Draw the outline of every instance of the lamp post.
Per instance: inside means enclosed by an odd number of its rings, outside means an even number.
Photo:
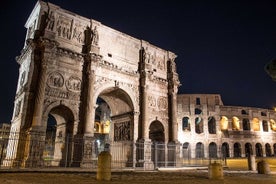
[[[269,63],[266,64],[264,68],[267,73],[272,79],[274,81],[276,81],[276,59],[271,60]]]

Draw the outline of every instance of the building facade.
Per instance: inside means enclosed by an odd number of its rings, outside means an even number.
[[[81,158],[81,162],[76,164],[85,167],[92,166],[95,159],[94,150],[96,143],[104,141],[109,144],[113,142],[140,142],[144,151],[142,155],[143,164],[152,169],[151,152],[147,145],[154,139],[159,139],[164,142],[177,142],[177,137],[175,116],[176,112],[177,92],[179,84],[178,76],[175,65],[176,54],[157,47],[143,40],[139,40],[110,28],[97,21],[82,17],[52,4],[38,1],[25,25],[27,31],[25,43],[21,55],[16,58],[20,66],[19,73],[19,80],[16,94],[14,111],[11,128],[11,139],[5,165],[13,165],[14,159],[22,167],[36,166],[41,164],[43,156],[49,135],[48,130],[49,119],[53,118],[55,130],[54,135],[54,165],[60,165],[64,157],[64,142],[67,137],[71,139],[83,139],[83,151],[77,153],[80,149],[70,144],[65,157],[74,160],[75,155]],[[105,115],[98,115],[98,108],[103,106],[97,102],[105,102],[110,110],[109,117],[103,121]],[[72,165],[71,160],[70,163],[62,163],[66,165]],[[156,132],[163,132],[155,137]],[[101,136],[101,134],[108,134],[108,136]],[[128,152],[133,152],[131,147]]]
[[[247,153],[265,156],[273,155],[275,150],[274,139],[274,112],[263,109],[224,106],[219,95],[177,95],[179,83],[175,60],[176,55],[172,52],[157,47],[146,41],[137,39],[108,27],[97,21],[80,16],[49,3],[38,1],[25,25],[27,32],[24,46],[21,53],[17,58],[20,68],[10,135],[4,166],[36,167],[44,165],[46,160],[51,160],[47,163],[52,166],[68,166],[93,167],[96,163],[98,153],[102,150],[107,149],[114,155],[118,149],[125,148],[120,153],[121,162],[128,162],[123,166],[142,167],[146,169],[153,169],[156,165],[155,161],[159,159],[164,163],[170,163],[184,157],[197,158],[220,157],[228,157],[243,156]],[[153,154],[154,149],[153,143],[165,143],[160,154]],[[270,148],[272,152],[263,152],[263,147]]]
[[[178,140],[182,145],[183,153],[192,158],[214,158],[218,157],[223,158],[239,158],[251,155],[258,157],[270,157],[276,155],[276,127],[275,125],[276,115],[274,110],[249,107],[231,106],[224,106],[220,94],[183,94],[178,96],[178,113],[177,117],[178,125]]]

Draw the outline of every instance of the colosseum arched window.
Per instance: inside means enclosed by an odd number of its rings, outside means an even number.
[[[209,117],[208,120],[208,128],[209,134],[216,134],[216,121],[214,117]]]
[[[256,143],[255,147],[256,151],[256,156],[258,157],[262,157],[263,155],[262,145],[260,143]]]
[[[253,155],[253,151],[251,143],[246,143],[245,146],[245,154],[248,158],[249,155]]]
[[[253,126],[253,130],[256,131],[260,131],[260,122],[258,118],[253,118],[252,122]]]
[[[182,130],[185,131],[190,131],[190,121],[189,117],[183,117],[182,122]]]
[[[228,130],[228,118],[226,116],[222,116],[220,122],[221,130]]]
[[[190,146],[188,142],[185,142],[182,147],[183,154],[183,158],[187,158],[187,159],[191,158],[191,153]]]
[[[212,142],[209,144],[209,158],[217,158],[217,147],[216,143]]]
[[[200,115],[202,112],[202,110],[198,108],[195,108],[195,115]]]
[[[204,158],[204,145],[200,142],[196,144],[196,158]]]
[[[241,157],[241,147],[240,143],[234,143],[234,157]]]
[[[267,116],[266,112],[261,112],[261,116]]]
[[[195,120],[195,132],[199,134],[202,133],[203,133],[203,119],[200,117],[196,117]]]
[[[272,152],[270,144],[266,143],[265,146],[266,157],[271,157],[272,156]]]
[[[229,144],[225,142],[222,144],[222,145],[221,149],[223,158],[225,158],[230,157],[229,148]]]
[[[247,111],[243,109],[242,111],[241,109],[241,114],[244,115],[248,115],[248,112]]]
[[[235,115],[232,119],[232,130],[240,130],[240,124],[239,117],[238,119]]]
[[[248,118],[244,118],[242,122],[243,122],[243,130],[250,130],[250,122]]]
[[[263,130],[264,132],[268,132],[269,131],[268,122],[265,120],[263,120],[262,123]]]
[[[271,119],[270,122],[270,124],[271,130],[276,131],[276,124],[275,120]]]

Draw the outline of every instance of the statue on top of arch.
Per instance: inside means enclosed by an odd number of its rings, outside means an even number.
[[[98,46],[99,37],[97,29],[97,26],[95,26],[93,30],[90,31],[92,31],[91,40],[91,44],[97,46]]]

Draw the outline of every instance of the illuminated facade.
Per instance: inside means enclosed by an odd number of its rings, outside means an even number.
[[[50,160],[49,164],[53,166],[70,166],[93,167],[99,151],[105,148],[107,144],[112,144],[111,153],[115,152],[114,147],[121,144],[128,145],[120,155],[126,159],[135,166],[137,161],[142,161],[142,166],[148,169],[153,168],[150,143],[157,139],[166,142],[177,142],[176,105],[179,82],[174,61],[176,57],[174,53],[157,47],[143,40],[137,39],[108,27],[97,21],[80,16],[49,3],[38,1],[34,8],[25,25],[27,31],[25,43],[20,56],[16,57],[20,67],[18,85],[16,93],[14,112],[12,120],[10,139],[7,156],[4,165],[11,166],[15,163],[22,167],[34,167],[43,165],[44,161]],[[139,144],[139,148],[133,149],[133,143]],[[161,133],[156,136],[156,131]],[[141,153],[137,157],[136,152]]]
[[[186,95],[176,95],[180,84],[176,70],[175,54],[157,47],[143,40],[137,39],[108,27],[97,21],[80,16],[49,3],[38,1],[25,25],[27,31],[25,43],[21,53],[17,58],[20,68],[10,135],[4,166],[37,167],[47,164],[51,166],[66,166],[93,167],[96,162],[99,152],[108,148],[114,157],[119,153],[117,158],[128,167],[144,167],[144,169],[152,169],[157,166],[167,166],[171,163],[175,163],[182,157],[197,158],[222,157],[242,157],[249,153],[258,156],[272,156],[276,149],[274,134],[276,117],[273,111],[255,108],[224,106],[219,95],[206,95],[202,94]],[[166,143],[160,147],[159,152],[152,152],[157,149],[156,143]]]
[[[226,157],[247,157],[249,154],[258,157],[270,157],[276,155],[276,129],[275,125],[276,115],[274,110],[263,109],[259,108],[234,106],[224,106],[219,94],[185,94],[181,95],[178,95],[178,140],[183,144],[183,152],[187,152],[193,158]]]

